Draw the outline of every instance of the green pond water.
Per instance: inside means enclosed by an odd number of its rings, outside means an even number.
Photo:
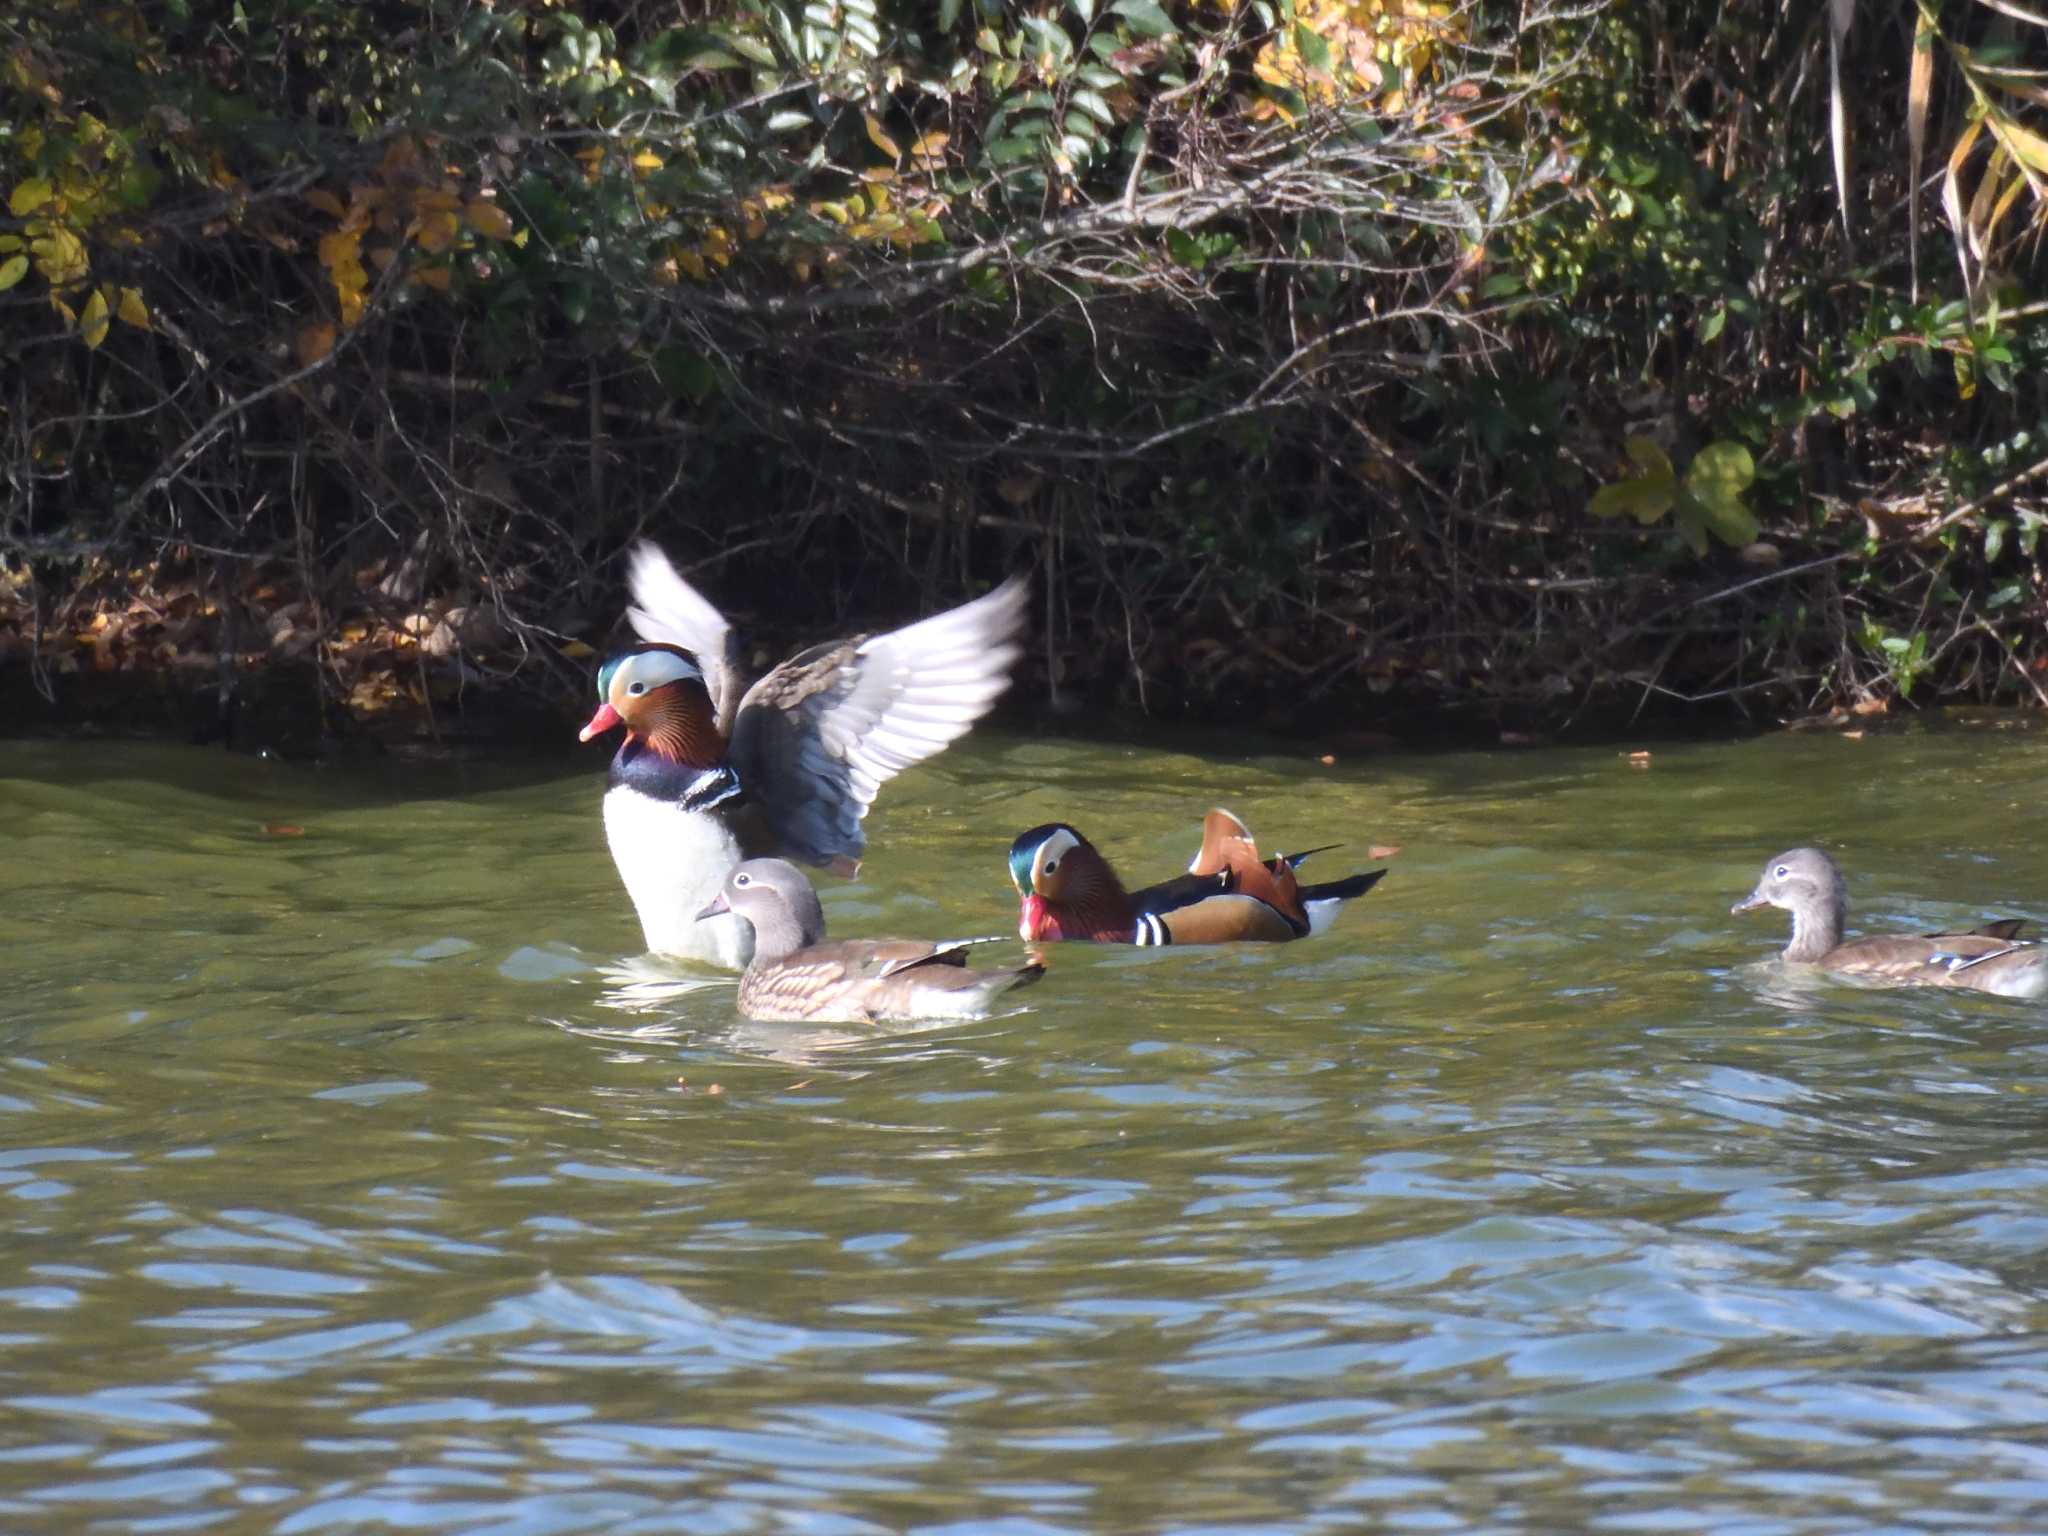
[[[638,1006],[605,972],[639,945],[598,825],[603,754],[534,766],[325,768],[134,744],[0,744],[0,1532],[1207,1532],[2042,1532],[2048,1521],[2048,1009],[1981,997],[1796,986],[1763,961],[1785,938],[1782,914],[1728,916],[1771,852],[1820,838],[1843,857],[1863,932],[2048,912],[2048,732],[1992,722],[1902,733],[1657,747],[1646,770],[1612,747],[1316,760],[1303,752],[1217,757],[984,733],[883,791],[863,883],[826,887],[839,934],[1013,932],[1004,850],[1021,827],[1069,818],[1141,879],[1183,867],[1208,804],[1231,806],[1271,848],[1348,842],[1318,866],[1342,874],[1375,842],[1402,846],[1390,876],[1314,943],[1201,951],[1063,948],[1013,1017],[882,1037],[737,1023],[729,985]]]

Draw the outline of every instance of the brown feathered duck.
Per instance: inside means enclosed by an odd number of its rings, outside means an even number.
[[[2014,998],[2039,998],[2048,994],[2048,947],[2017,936],[2025,920],[1999,920],[1967,932],[1916,935],[1883,935],[1843,940],[1846,900],[1843,877],[1834,859],[1822,849],[1802,846],[1769,859],[1753,892],[1730,909],[1739,914],[1769,905],[1791,912],[1793,937],[1781,956],[1787,962],[1813,965],[1833,974],[1892,984],[1966,988]]]
[[[680,576],[657,546],[643,541],[630,557],[630,620],[642,643],[606,661],[597,676],[598,707],[580,734],[585,742],[623,725],[626,736],[611,764],[603,814],[610,850],[639,917],[648,950],[739,969],[751,954],[746,926],[730,918],[700,924],[694,918],[743,858],[775,853],[852,875],[866,847],[861,822],[884,781],[962,736],[1006,688],[1024,618],[1027,584],[1015,578],[978,599],[890,633],[828,642],[802,651],[748,686],[729,621]]]
[[[1130,893],[1098,849],[1070,825],[1055,822],[1031,829],[1015,838],[1008,857],[1011,876],[1022,900],[1019,930],[1026,942],[1069,940],[1147,945],[1290,941],[1326,931],[1343,903],[1368,891],[1386,872],[1377,870],[1318,885],[1300,885],[1295,871],[1315,850],[1262,861],[1246,825],[1228,811],[1215,809],[1205,819],[1201,846],[1186,874]]]
[[[1041,963],[991,972],[967,969],[965,950],[976,941],[938,943],[910,940],[826,940],[822,904],[804,873],[787,861],[770,858],[743,861],[726,876],[719,894],[698,914],[702,920],[729,913],[753,929],[753,956],[739,982],[738,1003],[740,1014],[753,1020],[859,1023],[982,1018],[998,995],[1042,976]]]

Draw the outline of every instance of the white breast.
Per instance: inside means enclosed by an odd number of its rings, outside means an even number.
[[[727,875],[742,858],[740,847],[723,820],[713,813],[687,811],[675,803],[656,799],[625,784],[608,789],[603,804],[607,837],[618,871],[635,907],[649,951],[701,960],[737,971],[752,958],[752,927],[727,914],[698,922],[695,915],[717,895]]]

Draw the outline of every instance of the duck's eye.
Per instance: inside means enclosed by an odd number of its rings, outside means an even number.
[[[1059,862],[1057,858],[1045,862],[1041,872],[1049,875],[1057,870]]]
[[[1774,869],[1773,874],[1773,878],[1782,880],[1788,878],[1790,873],[1789,866],[1781,864]]]
[[[743,873],[733,876],[733,882],[736,887],[744,887],[748,886],[752,883],[751,877]]]
[[[647,691],[647,684],[643,681],[635,681],[630,683],[626,691],[631,696],[641,696]]]

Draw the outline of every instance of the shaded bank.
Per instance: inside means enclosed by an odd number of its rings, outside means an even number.
[[[399,705],[440,721],[502,692],[568,709],[620,612],[619,551],[654,535],[768,646],[929,612],[1030,568],[1041,600],[1030,692],[1049,706],[1324,730],[1439,716],[1522,732],[1648,712],[1758,723],[1893,699],[2048,704],[2041,394],[2048,308],[2032,303],[2040,206],[2020,162],[2037,105],[1987,49],[2007,23],[1987,6],[1836,31],[1809,7],[1427,7],[1384,0],[1277,15],[1124,1],[1043,15],[715,6],[684,26],[609,4],[423,13],[395,38],[363,7],[324,3],[126,9],[129,24],[81,37],[64,5],[26,3],[7,21],[24,131],[0,143],[0,361],[14,385],[0,400],[0,661],[51,685],[70,669],[155,671],[221,689],[279,662],[311,667],[331,730]],[[1948,211],[1911,191],[1940,163]]]

